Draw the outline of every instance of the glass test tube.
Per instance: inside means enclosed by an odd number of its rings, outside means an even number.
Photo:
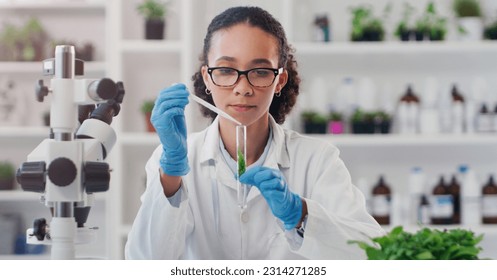
[[[248,185],[244,184],[239,181],[239,177],[245,172],[246,168],[246,125],[237,125],[236,128],[236,140],[237,162],[237,192],[238,204],[241,209],[243,209],[246,207],[248,191]]]

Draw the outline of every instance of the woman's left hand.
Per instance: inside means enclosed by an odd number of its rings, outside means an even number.
[[[285,229],[289,230],[297,226],[301,219],[302,213],[302,201],[299,195],[290,191],[283,175],[279,170],[269,168],[262,166],[258,166],[250,169],[240,176],[240,180],[242,183],[252,185],[257,187],[267,202],[274,216],[280,219],[285,224]]]

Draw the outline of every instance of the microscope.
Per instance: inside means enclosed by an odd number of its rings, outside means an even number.
[[[43,75],[53,76],[50,83],[51,88],[45,86],[43,80],[39,80],[36,86],[37,100],[41,102],[51,92],[50,121],[50,138],[42,141],[27,157],[27,161],[23,163],[17,171],[16,177],[23,190],[42,193],[41,200],[51,210],[52,218],[48,224],[45,218],[35,219],[33,228],[27,230],[27,243],[51,245],[51,259],[75,259],[75,245],[88,243],[94,241],[96,228],[85,227],[95,193],[108,191],[110,179],[110,167],[104,160],[111,150],[116,141],[116,134],[110,125],[113,117],[118,115],[124,95],[124,88],[122,82],[114,83],[111,79],[105,78],[99,80],[91,79],[75,79],[75,76],[84,75],[84,61],[75,58],[74,46],[60,45],[55,48],[55,58],[43,60]]]

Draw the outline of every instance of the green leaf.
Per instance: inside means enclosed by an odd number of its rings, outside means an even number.
[[[420,260],[430,260],[434,259],[434,257],[431,252],[427,251],[423,251],[425,252],[420,253],[415,256],[415,259]]]
[[[370,247],[366,249],[366,255],[367,255],[369,260],[385,260],[386,258],[385,254],[382,253],[382,251],[371,247]]]
[[[482,249],[476,246],[482,239],[484,235],[475,236],[473,232],[469,230],[461,229],[446,230],[442,231],[436,229],[422,228],[413,234],[406,231],[400,226],[394,228],[388,233],[382,236],[370,238],[373,244],[369,244],[364,241],[349,241],[348,244],[357,244],[361,249],[365,250],[368,259],[399,260],[403,260],[416,259],[420,260],[463,259],[467,260],[478,259],[478,254]]]

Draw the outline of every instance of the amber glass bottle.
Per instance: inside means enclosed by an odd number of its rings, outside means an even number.
[[[430,204],[431,210],[431,223],[437,225],[442,224],[444,225],[452,223],[454,210],[453,203],[453,197],[449,192],[448,188],[445,184],[443,176],[441,176],[438,182],[434,187],[432,193]]]
[[[390,187],[386,184],[383,176],[380,176],[378,183],[373,187],[372,192],[372,215],[380,225],[390,225],[391,201],[391,191]]]
[[[448,191],[451,196],[452,194],[453,202],[453,213],[452,222],[455,224],[460,224],[461,218],[461,214],[460,193],[461,187],[458,181],[457,180],[455,175],[453,175],[451,179],[451,181],[448,187]]]
[[[497,186],[494,182],[493,176],[490,175],[488,183],[483,186],[482,191],[482,222],[485,224],[497,224]]]

